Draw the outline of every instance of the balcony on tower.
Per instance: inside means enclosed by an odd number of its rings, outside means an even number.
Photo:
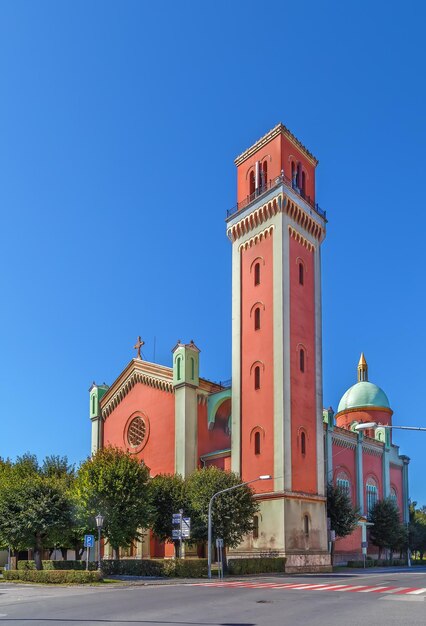
[[[315,169],[318,161],[296,138],[284,125],[280,123],[234,160],[237,166],[237,205],[227,211],[227,218],[231,218],[253,203],[267,198],[273,192],[282,186],[287,194],[303,207],[312,215],[312,211],[325,220],[326,214],[315,201]]]

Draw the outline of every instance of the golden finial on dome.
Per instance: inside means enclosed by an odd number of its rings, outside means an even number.
[[[368,381],[368,366],[363,352],[361,354],[358,365],[358,382],[363,382]]]

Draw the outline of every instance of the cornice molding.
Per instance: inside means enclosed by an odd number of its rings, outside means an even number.
[[[271,236],[275,226],[272,225],[254,236],[247,240],[239,246],[239,250],[246,250],[269,236]]]
[[[318,161],[314,155],[292,134],[290,130],[281,123],[278,123],[275,127],[258,140],[250,147],[238,156],[236,158],[234,162],[238,166],[247,159],[258,151],[277,136],[281,134],[288,138],[295,147],[300,150],[312,165],[317,166]]]
[[[351,449],[355,449],[357,445],[356,441],[350,440],[346,438],[336,434],[332,434],[332,443],[333,443],[340,447]]]
[[[325,229],[304,210],[285,194],[280,192],[277,196],[266,203],[253,209],[250,213],[228,228],[227,235],[230,240],[234,242],[246,235],[263,223],[267,223],[269,219],[281,212],[285,213],[315,239],[321,242],[325,237]]]
[[[378,448],[378,447],[367,444],[364,442],[362,446],[363,453],[369,454],[374,456],[381,457],[383,456],[383,448]]]
[[[289,224],[288,229],[291,237],[293,238],[300,243],[306,248],[310,251],[314,251],[315,249],[315,245],[313,244],[300,233],[295,229],[291,226]]]

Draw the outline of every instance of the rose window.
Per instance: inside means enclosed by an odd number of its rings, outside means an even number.
[[[143,418],[137,415],[131,422],[128,428],[127,436],[128,442],[132,447],[138,447],[143,441],[145,437],[146,433],[146,426],[145,422]]]

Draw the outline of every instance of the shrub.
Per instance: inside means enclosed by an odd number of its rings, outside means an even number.
[[[258,558],[254,557],[252,558],[240,558],[228,559],[228,573],[232,575],[255,574],[275,572],[284,572],[285,568],[286,558],[280,557],[272,557]]]
[[[95,571],[61,570],[44,570],[38,571],[34,569],[23,569],[19,570],[12,570],[3,572],[5,580],[19,580],[28,582],[58,584],[64,584],[75,583],[79,584],[99,582],[102,578],[99,572]]]
[[[378,559],[374,560],[367,557],[365,565],[368,567],[377,567],[398,566],[402,566],[406,565],[406,559],[392,559],[394,560]],[[347,567],[354,568],[363,568],[365,563],[361,560],[351,560],[347,562]]]
[[[104,574],[111,575],[128,575],[154,577],[178,577],[195,578],[207,576],[207,559],[161,559],[123,560],[119,560],[106,560],[102,562],[102,567]]]
[[[78,560],[66,560],[62,561],[46,560],[42,561],[43,570],[86,570],[86,561]],[[18,562],[17,566],[18,570],[35,570],[35,562],[31,560],[27,561],[23,560]],[[97,569],[97,562],[89,561],[89,570],[93,571]]]

